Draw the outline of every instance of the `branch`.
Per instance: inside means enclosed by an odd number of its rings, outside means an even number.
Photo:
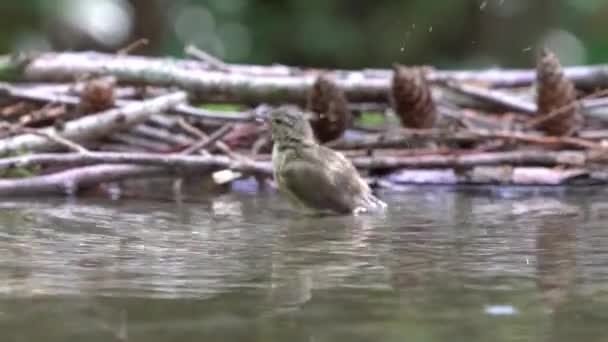
[[[70,90],[66,87],[36,87],[16,86],[6,83],[0,83],[0,95],[4,95],[15,98],[45,103],[54,103],[70,105],[77,105],[81,102],[78,97],[69,95],[62,93]],[[239,112],[216,111],[199,108],[183,103],[181,103],[168,110],[179,115],[190,116],[199,119],[207,119],[225,121],[250,121],[255,119],[253,111]],[[120,99],[115,101],[117,105],[122,107],[136,103],[138,101]]]
[[[133,133],[142,136],[155,139],[162,142],[170,145],[179,147],[188,146],[194,143],[195,140],[186,135],[169,131],[170,130],[155,127],[145,123],[136,126],[130,131]]]
[[[254,173],[270,175],[272,172],[270,163],[266,161],[245,162],[237,161],[226,156],[192,156],[172,154],[137,153],[90,152],[85,154],[79,153],[51,153],[27,155],[0,159],[0,169],[15,167],[25,167],[41,164],[45,165],[78,166],[102,163],[107,164],[133,164],[151,166],[160,166],[169,170],[181,170],[185,172],[210,172],[220,169],[227,169],[247,173]],[[390,169],[407,168],[468,167],[486,165],[500,165],[505,164],[523,166],[553,166],[557,165],[580,166],[590,162],[599,163],[606,163],[607,159],[602,152],[568,151],[553,152],[549,151],[515,151],[512,152],[474,153],[458,155],[430,155],[395,157],[387,156],[365,157],[355,157],[351,159],[357,168],[366,169]]]
[[[537,109],[536,104],[514,96],[503,91],[495,90],[449,81],[442,84],[446,88],[460,94],[468,96],[476,100],[498,106],[511,111],[532,114],[536,113]]]
[[[589,149],[602,150],[607,148],[602,144],[580,138],[543,136],[527,133],[510,131],[478,130],[464,130],[456,132],[432,129],[428,130],[414,130],[402,129],[397,132],[364,136],[361,137],[337,140],[328,144],[329,147],[346,150],[359,149],[386,148],[410,147],[420,142],[430,141],[443,143],[458,142],[474,142],[489,139],[503,139],[517,141],[539,145],[552,146],[565,146]]]
[[[229,169],[249,173],[271,174],[270,164],[266,162],[247,162],[237,161],[226,156],[196,156],[173,154],[137,153],[94,152],[86,153],[48,153],[25,155],[0,159],[0,169],[16,167],[25,167],[42,164],[48,166],[57,165],[67,167],[80,166],[94,164],[132,164],[162,167],[167,170],[178,172],[194,172],[201,173],[210,172],[220,169]]]
[[[388,181],[387,187],[394,188],[395,185],[418,184],[440,184],[444,185],[473,184],[485,185],[490,184],[513,185],[557,185],[566,184],[576,179],[583,184],[589,184],[606,183],[606,179],[585,169],[577,168],[561,169],[541,167],[482,166],[473,168],[464,172],[459,172],[452,169],[406,169],[397,171],[387,177]]]
[[[12,128],[11,129],[13,132],[29,134],[40,136],[47,139],[49,141],[61,146],[65,147],[69,150],[76,152],[85,153],[89,152],[86,148],[76,143],[62,137],[58,135],[53,132],[46,132],[34,129],[22,127]]]
[[[219,59],[202,50],[198,48],[194,45],[189,45],[185,48],[184,52],[188,55],[195,58],[207,63],[213,69],[226,72],[230,72],[230,66]]]
[[[69,140],[80,141],[91,139],[103,136],[111,132],[126,128],[146,120],[151,114],[163,111],[185,101],[187,95],[183,92],[177,92],[172,94],[140,102],[133,103],[122,108],[109,110],[98,114],[85,117],[67,122],[62,130],[58,130],[54,128],[41,129],[40,132],[44,134],[55,134]],[[26,134],[0,140],[0,154],[5,154],[16,151],[23,150],[40,151],[51,150],[57,148],[57,144],[49,143],[47,139],[34,134]]]
[[[135,56],[121,56],[90,52],[88,53],[45,53],[31,58],[31,62],[25,66],[21,79],[32,81],[71,81],[78,75],[87,74],[94,75],[114,75],[119,81],[162,86],[177,86],[190,92],[196,97],[210,101],[253,103],[268,102],[303,102],[310,87],[321,70],[311,71],[293,67],[273,66],[230,65],[230,72],[210,71],[206,62]],[[360,71],[334,70],[338,84],[345,92],[351,102],[385,102],[389,89],[392,72],[386,69],[379,70],[368,69]],[[483,71],[429,71],[428,78],[431,82],[460,81],[474,81],[486,84],[491,87],[505,87],[528,86],[535,81],[535,69],[505,70],[496,69]],[[564,68],[565,75],[582,88],[599,88],[608,86],[608,66],[603,65]]]
[[[92,186],[101,183],[121,180],[129,178],[164,176],[167,173],[166,168],[134,165],[96,165],[73,169],[52,174],[18,179],[4,180],[0,180],[0,196],[15,196],[41,194],[52,194],[73,195],[80,189]]]
[[[601,156],[590,153],[588,154],[582,151],[562,151],[558,152],[538,151],[515,151],[512,152],[476,153],[461,155],[440,155],[408,157],[360,157],[352,159],[355,166],[362,169],[387,169],[412,168],[465,168],[477,166],[505,165],[518,166],[547,166],[547,167],[560,165],[571,166],[582,166],[589,162],[603,160]]]
[[[177,155],[163,155],[143,153],[88,152],[90,153],[38,154],[1,159],[0,168],[25,167],[37,164],[69,166],[81,166],[77,168],[53,174],[13,180],[0,180],[0,195],[30,195],[38,193],[50,193],[73,194],[80,188],[104,182],[133,178],[167,176],[192,173],[207,174],[216,170],[229,170],[247,174],[272,175],[270,162],[244,162],[236,161],[224,156],[206,156],[200,157]],[[363,169],[439,168],[470,168],[482,166],[498,166],[502,165],[519,166],[551,167],[560,165],[574,167],[581,167],[591,163],[608,163],[607,158],[602,154],[579,151],[548,152],[542,151],[526,151],[524,152],[482,153],[463,155],[438,155],[403,157],[358,157],[351,159],[356,167]],[[103,164],[94,166],[82,166],[97,163]]]
[[[187,155],[195,153],[202,149],[205,149],[210,146],[215,144],[232,130],[233,126],[232,124],[226,124],[219,129],[212,133],[212,134],[205,138],[200,139],[199,141],[180,152],[180,154]]]

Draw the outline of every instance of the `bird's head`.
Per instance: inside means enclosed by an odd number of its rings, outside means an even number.
[[[273,140],[280,143],[297,141],[302,142],[309,142],[314,141],[314,135],[308,119],[307,114],[303,112],[295,106],[282,106],[270,110],[267,114],[267,119],[270,124]]]

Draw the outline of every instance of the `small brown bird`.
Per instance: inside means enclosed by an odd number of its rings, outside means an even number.
[[[330,212],[343,214],[382,210],[386,208],[386,204],[374,196],[368,185],[360,176],[353,164],[341,154],[317,143],[310,125],[304,113],[294,106],[282,106],[270,111],[268,115],[274,142],[272,158],[274,177],[280,191],[285,194],[291,203],[297,207],[313,213],[319,213]]]

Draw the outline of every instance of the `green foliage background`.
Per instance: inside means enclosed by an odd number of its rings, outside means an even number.
[[[552,34],[558,38],[548,45],[555,48],[565,64],[601,63],[608,60],[608,41],[605,37],[608,14],[608,1],[602,0],[400,0],[336,0],[332,1],[320,0],[174,0],[26,0],[1,2],[2,28],[0,32],[0,48],[7,52],[25,44],[17,43],[43,41],[49,49],[92,49],[113,51],[121,46],[102,44],[61,18],[76,6],[106,2],[127,7],[133,21],[133,28],[123,45],[140,37],[148,37],[152,42],[144,53],[180,56],[187,41],[175,32],[181,13],[209,13],[187,28],[192,32],[186,34],[201,47],[229,61],[253,63],[278,63],[350,68],[385,67],[395,62],[411,64],[429,64],[449,68],[502,66],[509,67],[526,67],[532,64],[535,48],[548,43],[546,37]],[[110,15],[105,21],[118,26]]]

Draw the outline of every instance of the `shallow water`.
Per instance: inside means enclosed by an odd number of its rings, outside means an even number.
[[[81,199],[77,200],[26,200],[4,201],[0,205],[0,341],[335,341],[341,339],[363,341],[606,341],[608,334],[608,191],[588,189],[454,189],[421,187],[381,195],[391,208],[384,216],[310,218],[294,215],[276,193],[234,194],[188,202]]]

